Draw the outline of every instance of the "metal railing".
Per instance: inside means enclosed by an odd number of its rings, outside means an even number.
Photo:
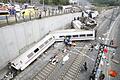
[[[39,19],[47,17],[61,15],[65,14],[79,12],[77,11],[65,10],[51,9],[52,10],[48,9],[50,10],[41,10],[43,11],[39,10],[35,10],[35,12],[28,12],[30,13],[26,15],[26,14],[22,12],[23,13],[19,12],[21,13],[17,13],[14,15],[0,15],[0,27],[6,26],[7,25],[19,23],[28,21],[32,20]]]

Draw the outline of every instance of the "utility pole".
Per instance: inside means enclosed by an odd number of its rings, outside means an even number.
[[[44,8],[44,0],[43,1],[43,10]]]

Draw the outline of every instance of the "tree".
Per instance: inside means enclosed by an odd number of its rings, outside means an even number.
[[[8,0],[0,0],[0,2],[7,3]]]
[[[93,2],[98,4],[111,6],[120,6],[120,0],[93,0]]]
[[[69,4],[69,0],[44,0],[44,3],[48,5],[65,5]],[[43,2],[43,0],[40,0],[41,5]]]
[[[25,0],[20,0],[17,2],[21,3],[25,3],[27,1]]]

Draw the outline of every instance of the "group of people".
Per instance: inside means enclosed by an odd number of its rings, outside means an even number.
[[[49,62],[50,62],[55,65],[57,62],[58,64],[58,57],[59,56],[55,55],[54,56],[50,58]]]
[[[105,78],[105,73],[104,75],[103,71],[101,71],[97,80],[104,80]],[[89,79],[90,80],[96,80],[95,77],[94,71],[93,71],[90,76]]]
[[[66,37],[64,40],[65,47],[66,46],[71,46],[72,44],[72,40],[71,42],[70,37]],[[87,71],[88,69],[87,62],[84,62],[82,66],[84,71]],[[104,80],[105,76],[105,73],[104,75],[102,71],[101,71],[99,76],[99,80]],[[90,74],[89,80],[95,80],[95,75],[93,73],[91,76]],[[91,51],[93,51],[94,45],[91,45],[90,50]],[[80,68],[80,70],[81,70],[81,69]]]

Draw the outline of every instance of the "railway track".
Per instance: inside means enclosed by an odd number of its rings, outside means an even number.
[[[46,67],[44,67],[33,77],[29,79],[34,80],[50,80],[49,77],[52,73],[53,75],[58,66],[58,63],[55,64],[55,65],[49,62],[49,63],[44,66]],[[58,61],[61,62],[63,58],[64,55],[65,57],[66,53],[62,54],[59,53],[57,56],[58,56]],[[68,64],[70,65],[74,62],[75,65],[75,61],[74,60],[77,59],[79,58],[77,58],[78,54],[77,54],[72,57],[70,58],[73,59],[73,61],[72,61]],[[72,62],[72,63],[71,64],[71,62]],[[67,67],[68,67],[68,66],[67,65]]]
[[[32,80],[45,80],[54,69],[56,65],[54,65],[50,63],[45,67],[43,67],[45,68],[41,70],[43,71],[41,71],[35,76],[34,76]]]
[[[57,65],[57,62],[56,64],[52,64],[50,61],[45,67],[34,76],[31,80],[46,80],[52,72],[53,72]],[[63,56],[65,55],[59,53],[57,56],[58,56],[58,61],[61,61]]]
[[[82,59],[82,54],[77,54],[75,58],[73,60],[71,64],[67,66],[65,70],[60,76],[57,80],[75,80],[77,76],[80,69],[80,65],[82,60],[81,57]],[[83,48],[87,47],[86,46],[84,47],[79,51],[84,52],[85,52],[85,48],[84,50]]]
[[[29,65],[31,66],[27,68],[26,71],[23,71],[14,78],[13,80],[32,80],[36,77],[34,76],[38,76],[36,75],[41,72],[44,68],[45,66],[46,68],[48,64],[48,68],[49,70],[49,66],[52,70],[51,64],[49,60],[51,59],[49,58],[54,56],[54,55],[58,56],[58,59],[64,56],[64,53],[62,53],[61,49],[65,48],[64,47],[64,45],[60,45],[60,44],[57,45],[57,42],[56,45],[56,46],[49,48],[51,49],[46,52],[48,53],[43,53],[43,56],[38,57],[38,59],[31,65]],[[56,67],[56,65],[53,65],[52,63],[52,65]],[[59,48],[57,47],[59,45]],[[37,78],[36,80],[38,80]]]
[[[68,62],[64,65],[67,65],[62,73],[61,75],[60,73],[60,77],[56,77],[56,78],[57,79],[53,78],[55,79],[51,79],[50,76],[54,74],[54,75],[58,74],[56,73],[58,66],[61,64],[59,63],[53,64],[49,62],[39,71],[37,71],[39,72],[32,77],[28,79],[30,80],[70,80],[68,79],[73,80],[73,78],[76,78],[79,70],[80,68],[81,61],[82,55],[80,54],[74,54],[71,56],[70,54],[70,60],[71,58],[70,62],[68,59]],[[66,54],[67,53],[72,53],[70,52],[71,50],[69,52],[69,49],[66,53],[62,53],[61,55],[61,53],[57,54],[58,58],[58,62],[61,62],[63,58]],[[85,52],[85,47],[83,44],[84,47],[80,49],[81,52]],[[75,53],[77,53],[76,51]],[[59,71],[58,72],[59,74]]]

